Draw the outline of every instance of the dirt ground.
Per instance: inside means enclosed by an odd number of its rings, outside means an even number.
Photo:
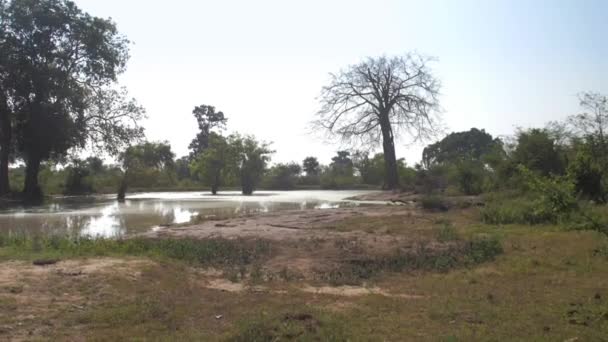
[[[57,340],[83,341],[150,340],[244,340],[257,335],[259,340],[310,340],[427,340],[431,341],[506,340],[576,341],[601,340],[608,330],[608,279],[603,271],[608,267],[608,239],[593,232],[569,232],[550,227],[496,227],[479,224],[477,207],[439,212],[426,212],[411,203],[398,205],[363,206],[351,208],[281,212],[203,222],[195,225],[167,227],[142,235],[151,238],[220,238],[270,241],[271,251],[266,258],[242,271],[237,268],[203,267],[170,260],[133,257],[101,257],[67,260],[44,266],[34,266],[31,261],[6,261],[0,263],[0,340],[20,341]],[[397,251],[415,251],[424,246],[423,253],[433,253],[449,247],[456,242],[437,239],[442,227],[448,227],[458,234],[457,242],[474,235],[501,234],[504,253],[496,261],[441,272],[432,270],[394,273],[364,280],[356,284],[332,283],[330,275],[353,262],[391,255]]]

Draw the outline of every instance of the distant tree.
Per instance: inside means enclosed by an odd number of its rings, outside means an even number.
[[[527,169],[538,172],[545,176],[553,174],[563,174],[565,167],[563,157],[558,146],[547,130],[537,128],[518,132],[517,137],[517,144],[513,154],[513,160],[518,164],[524,165]]]
[[[189,146],[191,152],[190,155],[191,160],[196,158],[201,153],[209,146],[210,136],[214,129],[220,130],[226,128],[227,119],[222,111],[216,112],[215,106],[204,105],[196,106],[192,112],[196,119],[199,129],[196,137],[192,141]]]
[[[175,162],[175,169],[178,180],[181,180],[191,178],[192,174],[190,170],[190,159],[188,156],[184,156],[180,158],[178,158]]]
[[[268,186],[273,189],[286,190],[290,190],[294,188],[302,171],[302,169],[300,165],[296,163],[290,163],[286,164],[280,163],[271,168],[267,173],[268,181]]]
[[[91,169],[87,162],[79,159],[75,159],[71,161],[71,165],[67,167],[67,173],[66,182],[65,186],[64,193],[68,195],[80,195],[94,192],[94,189],[89,178],[91,174]]]
[[[574,129],[575,136],[573,149],[575,154],[568,166],[568,174],[573,179],[577,192],[582,196],[599,203],[608,203],[608,142],[605,134],[608,129],[608,96],[593,92],[586,92],[579,95],[580,104],[584,112],[570,117],[568,122]]]
[[[320,172],[320,165],[317,158],[313,157],[308,157],[306,158],[305,158],[302,165],[303,165],[303,169],[307,176],[310,177],[314,176],[318,176]]]
[[[580,104],[584,112],[570,117],[569,122],[574,127],[580,136],[591,138],[593,145],[590,152],[593,153],[594,157],[603,159],[608,165],[608,142],[606,136],[608,129],[608,96],[593,92],[584,92],[579,95]]]
[[[141,107],[126,104],[115,96],[121,93],[110,90],[118,75],[124,71],[128,56],[128,40],[118,33],[113,21],[94,17],[81,11],[73,2],[65,0],[14,0],[10,2],[2,2],[2,33],[0,39],[0,51],[12,51],[9,58],[0,58],[0,63],[5,63],[2,69],[3,88],[12,91],[2,91],[4,98],[8,96],[13,120],[1,120],[4,133],[0,142],[3,146],[0,161],[0,169],[5,168],[6,152],[10,144],[7,126],[11,123],[17,143],[17,151],[26,164],[24,191],[27,198],[38,199],[42,194],[37,180],[41,163],[46,160],[63,158],[72,147],[84,147],[87,142],[103,146],[111,152],[117,152],[120,146],[142,136],[142,131],[137,124],[143,115]],[[120,109],[123,114],[107,113],[106,108]]]
[[[86,168],[90,170],[93,173],[99,173],[103,171],[105,167],[103,160],[101,158],[93,156],[94,157],[89,157],[85,159],[84,163]]]
[[[273,152],[267,143],[257,141],[253,136],[243,136],[234,134],[228,137],[231,153],[234,157],[234,162],[231,162],[231,167],[235,175],[239,178],[243,195],[250,195],[254,192],[264,173],[267,164],[270,160],[270,156]]]
[[[15,57],[14,59],[16,45],[9,43],[10,34],[8,28],[9,18],[8,1],[0,0],[0,195],[5,195],[10,192],[9,179],[9,164],[13,151],[13,131],[14,109],[11,103],[14,96],[14,75],[12,71],[14,69]]]
[[[369,158],[369,154],[365,152],[356,152],[353,158],[354,166],[358,171],[364,184],[383,185],[385,178],[384,157],[382,153],[377,153],[371,158]]]
[[[492,152],[496,148],[502,144],[499,139],[495,139],[483,130],[473,129],[463,132],[455,132],[448,135],[438,142],[427,146],[423,151],[423,163],[426,168],[438,164],[464,162],[465,161],[481,161],[484,156]]]
[[[157,178],[158,172],[174,170],[174,162],[175,154],[171,151],[171,147],[168,142],[156,143],[158,142],[146,142],[141,144],[129,147],[126,151],[120,154],[118,159],[123,169],[124,173],[123,179],[120,185],[117,198],[124,201],[128,186],[134,182],[142,182],[142,176],[146,170],[156,171],[153,179]]]
[[[330,84],[322,89],[321,100],[322,107],[318,114],[318,119],[315,124],[341,137],[346,142],[359,142],[371,147],[382,141],[385,163],[386,186],[391,190],[399,187],[398,165],[395,150],[395,137],[407,132],[414,140],[424,140],[434,135],[438,131],[437,116],[440,107],[438,98],[440,85],[428,65],[432,59],[413,53],[404,56],[369,58],[358,65],[353,65],[336,74],[331,74]]]
[[[197,175],[205,184],[210,186],[212,194],[216,195],[221,185],[226,172],[230,170],[229,167],[231,162],[235,162],[235,156],[231,155],[232,151],[226,138],[218,134],[211,133],[209,137],[209,143],[207,147],[203,152],[199,153],[198,157],[191,163],[191,170],[192,174]]]
[[[332,158],[332,162],[330,166],[334,173],[340,176],[352,176],[354,171],[354,166],[353,161],[350,155],[350,152],[346,151],[338,151],[336,156]]]

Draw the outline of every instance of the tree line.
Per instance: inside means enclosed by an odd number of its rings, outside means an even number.
[[[188,155],[177,159],[167,142],[146,142],[143,128],[138,124],[145,116],[145,110],[117,82],[118,76],[124,72],[129,58],[129,40],[119,33],[113,20],[95,17],[79,9],[73,2],[65,0],[0,0],[0,197],[16,189],[28,200],[41,200],[43,185],[49,192],[84,193],[117,189],[119,199],[124,198],[126,191],[134,188],[207,187],[214,194],[222,189],[239,187],[244,194],[252,194],[257,188],[290,189],[299,187],[348,188],[367,184],[386,189],[425,192],[477,194],[519,184],[528,171],[545,179],[571,184],[578,194],[598,202],[606,202],[606,96],[591,92],[583,93],[580,98],[582,113],[546,127],[521,130],[512,138],[495,138],[481,129],[452,133],[424,149],[421,163],[411,166],[396,157],[396,147],[400,140],[425,141],[436,139],[443,133],[439,97],[441,85],[433,72],[434,58],[415,53],[398,56],[369,58],[331,74],[328,84],[322,88],[319,110],[314,124],[317,129],[348,144],[351,148],[338,152],[329,165],[322,166],[313,155],[300,162],[270,165],[273,152],[269,143],[238,133],[227,134],[228,117],[211,105],[196,106],[193,111],[198,127]],[[99,158],[78,159],[73,157],[85,149],[97,155],[107,154],[119,162],[108,166]],[[383,153],[369,154],[377,148]]]

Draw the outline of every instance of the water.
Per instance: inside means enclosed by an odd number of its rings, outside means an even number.
[[[66,197],[56,198],[50,203],[41,206],[12,208],[7,210],[0,211],[0,232],[7,232],[64,233],[97,237],[118,237],[128,234],[147,231],[165,225],[189,223],[199,217],[229,217],[242,214],[294,209],[324,209],[360,205],[344,198],[364,194],[369,191],[260,191],[251,196],[243,196],[236,192],[224,192],[217,196],[213,196],[205,192],[171,192],[141,193],[129,195],[124,203],[118,203],[113,196],[77,197]]]

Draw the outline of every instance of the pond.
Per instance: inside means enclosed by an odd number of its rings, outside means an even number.
[[[197,219],[214,217],[219,218],[244,214],[285,210],[324,209],[359,205],[362,204],[345,198],[364,194],[371,191],[320,191],[260,191],[251,196],[243,196],[237,192],[224,192],[216,196],[206,192],[163,192],[130,194],[124,203],[117,202],[114,195],[105,195],[85,197],[57,197],[47,204],[31,207],[17,207],[0,211],[0,232],[19,232],[53,234],[62,233],[96,237],[116,237],[156,229],[164,225],[189,223]]]

